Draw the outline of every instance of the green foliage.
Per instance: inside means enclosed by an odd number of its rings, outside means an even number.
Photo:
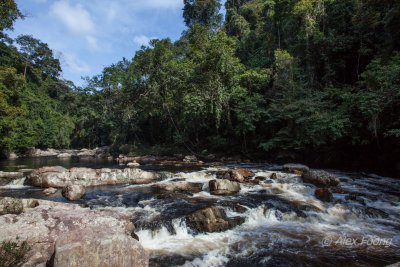
[[[124,152],[166,154],[179,150],[217,152],[258,152],[283,158],[300,158],[328,155],[358,153],[372,158],[378,155],[398,155],[400,151],[400,37],[399,33],[400,3],[396,1],[357,0],[229,0],[225,2],[226,15],[224,22],[220,13],[221,1],[207,0],[184,0],[183,18],[188,28],[175,43],[168,39],[152,40],[149,45],[140,49],[131,60],[124,59],[105,68],[102,73],[86,80],[85,88],[76,88],[72,83],[59,79],[60,65],[50,48],[39,40],[25,35],[17,38],[18,50],[6,35],[1,34],[0,53],[0,150],[4,152],[28,146],[53,147],[91,147],[111,145]]]
[[[31,250],[31,248],[27,242],[28,241],[19,242],[19,238],[17,237],[15,242],[13,241],[3,241],[0,248],[0,267],[2,267],[21,266],[25,261],[26,254]]]
[[[2,31],[5,29],[12,29],[13,24],[18,18],[22,18],[24,17],[18,8],[18,7],[14,0],[1,0],[0,5],[0,31]]]

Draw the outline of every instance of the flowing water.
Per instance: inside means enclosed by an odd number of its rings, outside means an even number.
[[[159,172],[163,178],[159,183],[172,183],[176,181],[198,182],[203,183],[203,189],[200,193],[174,192],[169,193],[156,191],[149,185],[130,185],[87,188],[87,194],[78,203],[85,204],[94,209],[113,209],[130,215],[135,224],[140,243],[151,253],[151,263],[155,266],[384,266],[400,260],[400,184],[398,179],[355,173],[331,171],[340,177],[343,191],[334,194],[334,202],[325,204],[314,197],[315,186],[303,183],[299,176],[278,171],[277,166],[253,164],[225,166],[210,166],[199,169],[182,169],[150,166],[146,166],[147,170]],[[229,217],[241,216],[245,219],[244,223],[224,232],[214,233],[199,233],[188,227],[185,222],[185,216],[193,212],[212,205],[223,208]],[[214,196],[209,194],[208,181],[216,178],[216,172],[238,167],[250,169],[258,176],[267,177],[259,185],[241,184],[241,192],[233,196]],[[59,193],[52,196],[43,196],[42,189],[25,186],[0,187],[0,196],[8,196],[42,198],[57,201],[66,201]],[[83,162],[66,166],[84,166]],[[270,178],[273,172],[277,173],[277,179]]]

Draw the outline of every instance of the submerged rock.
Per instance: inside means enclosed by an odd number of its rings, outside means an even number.
[[[319,187],[327,187],[336,186],[338,185],[340,181],[336,175],[327,172],[322,170],[317,170],[315,171],[311,171],[304,173],[303,172],[302,178],[304,182],[313,184]]]
[[[134,227],[128,216],[116,212],[85,209],[76,205],[57,203],[56,207],[42,206],[27,210],[19,215],[6,215],[0,216],[0,242],[14,240],[17,235],[20,240],[28,242],[32,249],[27,254],[27,261],[23,266],[45,266],[49,264],[53,266],[148,266],[148,254],[134,238],[130,237]]]
[[[151,186],[154,190],[163,192],[164,191],[180,191],[193,193],[200,192],[202,191],[203,183],[196,183],[181,181],[179,182],[165,183],[159,184],[155,184]]]
[[[62,167],[43,167],[32,172],[28,177],[29,182],[34,186],[43,187],[51,187],[60,188],[69,185],[97,186],[102,185],[134,184],[147,184],[155,181],[159,178],[157,174],[134,168],[120,169],[107,169],[73,168],[69,170]]]
[[[44,190],[43,191],[44,194],[47,195],[51,195],[55,194],[58,190],[58,189],[50,187],[51,188],[48,188]]]
[[[62,190],[62,195],[66,198],[71,201],[79,200],[80,199],[84,196],[86,192],[84,186],[80,185],[67,185],[69,186],[65,186]]]
[[[331,190],[327,188],[319,188],[321,189],[316,189],[314,193],[315,197],[320,200],[326,202],[331,202],[333,200],[333,196]]]
[[[240,191],[240,184],[236,182],[227,180],[217,179],[218,180],[213,180],[209,181],[209,185],[210,193],[214,195],[229,195],[234,194]]]
[[[186,222],[189,227],[199,232],[220,232],[225,231],[243,223],[245,219],[241,217],[228,218],[225,213],[223,209],[215,207],[216,206],[212,206],[207,208],[197,211],[191,214],[186,217]]]
[[[288,164],[283,165],[283,171],[287,172],[294,173],[301,175],[301,174],[309,172],[309,167],[305,165],[301,164],[292,163],[288,163]]]

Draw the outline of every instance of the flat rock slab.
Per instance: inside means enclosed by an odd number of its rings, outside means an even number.
[[[132,184],[147,184],[158,180],[158,175],[155,173],[144,171],[140,169],[131,168],[123,169],[111,169],[105,168],[101,169],[77,168],[66,169],[62,167],[57,166],[55,167],[44,167],[33,171],[28,177],[28,181],[34,186],[47,188],[48,187],[61,188],[70,185],[96,186],[105,185]]]

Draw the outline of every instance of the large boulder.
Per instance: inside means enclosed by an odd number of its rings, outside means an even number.
[[[66,185],[62,190],[62,195],[69,200],[72,201],[78,200],[82,198],[86,192],[85,189],[85,187],[81,185]]]
[[[18,236],[21,241],[27,241],[32,248],[27,255],[28,260],[23,266],[45,266],[54,260],[54,266],[97,266],[98,259],[102,259],[100,266],[148,266],[148,254],[131,235],[134,228],[129,216],[117,212],[109,211],[91,210],[70,204],[58,203],[53,207],[41,205],[33,209],[28,209],[20,215],[6,215],[0,216],[0,242],[14,240]],[[109,258],[112,251],[113,259]],[[75,259],[78,264],[74,265]],[[89,260],[93,258],[93,263]]]
[[[312,171],[306,172],[302,174],[302,178],[304,182],[313,184],[317,186],[318,187],[328,187],[337,186],[340,182],[339,178],[335,175],[322,170],[315,170],[317,171]]]
[[[132,184],[147,184],[158,180],[158,175],[154,173],[133,168],[121,169],[109,169],[105,168],[101,169],[79,168],[73,168],[69,170],[62,167],[44,167],[33,171],[28,177],[28,181],[34,186],[43,187],[50,187],[61,188],[70,185],[96,186],[105,185]]]
[[[199,232],[220,232],[225,231],[243,223],[245,219],[241,217],[228,218],[225,213],[223,209],[215,207],[216,206],[212,206],[207,208],[197,211],[191,214],[186,217],[186,222],[189,227]]]
[[[58,237],[55,245],[55,249],[53,266],[73,267],[78,266],[105,266],[118,266],[122,267],[141,266],[148,266],[148,254],[136,240],[124,233],[115,233],[107,228],[103,229],[97,229],[97,231],[83,229],[64,234]]]
[[[209,185],[210,193],[214,195],[229,195],[234,194],[240,191],[240,184],[236,182],[223,179],[215,179],[217,180],[213,180],[209,181]]]
[[[320,189],[316,189],[314,193],[315,197],[320,200],[326,202],[331,202],[333,200],[333,196],[331,190],[328,188],[318,188]]]
[[[293,163],[290,163],[283,165],[283,171],[291,173],[301,174],[309,172],[309,167],[305,165],[301,164]]]

